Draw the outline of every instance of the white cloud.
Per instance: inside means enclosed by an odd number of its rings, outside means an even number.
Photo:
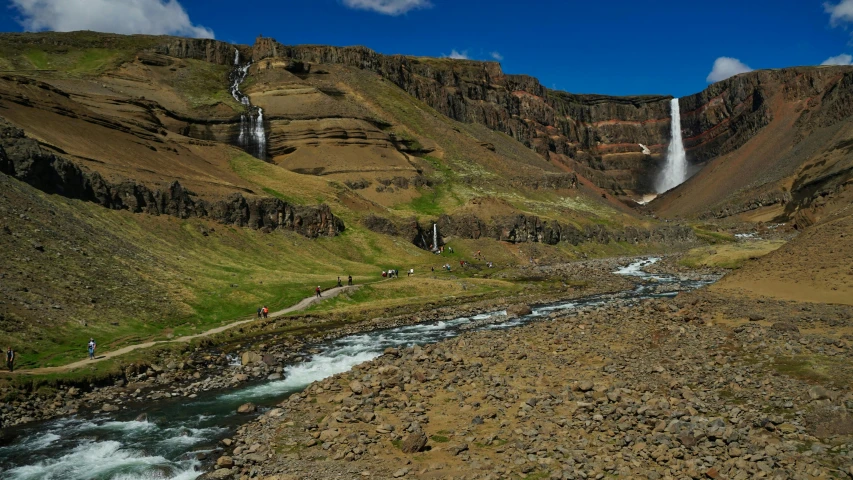
[[[51,30],[58,31],[88,30],[126,34],[168,34],[204,38],[214,38],[214,32],[206,27],[194,25],[185,10],[177,0],[11,0],[12,6],[18,10],[22,17],[18,20],[24,28],[31,31]]]
[[[831,26],[837,26],[843,23],[853,23],[853,0],[842,0],[838,5],[828,2],[823,3],[825,11],[831,15],[830,22]]]
[[[449,55],[446,55],[447,58],[465,60],[470,59],[470,58],[467,51],[468,50],[460,52],[455,49],[453,49]]]
[[[396,16],[403,14],[415,9],[430,8],[432,5],[429,0],[343,0],[343,4],[349,8],[372,11],[382,14]]]
[[[710,83],[717,82],[738,74],[752,71],[752,68],[735,58],[727,57],[720,57],[715,60],[712,70],[709,74],[706,79]]]
[[[853,65],[853,57],[849,54],[841,54],[827,59],[820,65]]]
[[[505,58],[499,52],[495,51],[494,51],[490,53],[490,56],[495,60],[499,62],[503,60]]]

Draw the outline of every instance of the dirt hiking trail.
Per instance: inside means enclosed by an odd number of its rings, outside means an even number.
[[[168,340],[154,341],[131,345],[99,355],[93,360],[86,359],[60,366],[16,370],[12,373],[6,371],[0,372],[1,375],[25,375],[44,374],[66,372],[98,362],[116,357],[140,349],[147,348],[157,345],[171,343],[186,343],[194,339],[211,336],[242,325],[258,320],[254,318],[241,320],[196,334],[184,336]],[[346,291],[359,289],[359,285],[335,287],[322,292],[322,298],[315,295],[305,298],[294,305],[274,313],[270,313],[268,318],[276,318],[292,312],[303,310],[321,301],[333,298]],[[85,348],[81,348],[81,355],[85,355]]]

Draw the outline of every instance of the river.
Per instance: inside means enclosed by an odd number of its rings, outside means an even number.
[[[236,414],[237,406],[252,401],[264,411],[314,382],[348,370],[355,365],[378,357],[386,348],[430,344],[470,331],[490,329],[508,329],[536,321],[545,321],[552,312],[568,313],[614,302],[634,301],[655,297],[674,296],[679,291],[695,289],[713,282],[710,278],[698,280],[643,272],[643,268],[658,261],[652,258],[632,263],[613,273],[634,277],[639,281],[637,288],[613,294],[597,295],[534,307],[531,315],[509,319],[500,311],[446,321],[432,322],[351,335],[312,346],[316,353],[310,359],[286,368],[283,379],[201,394],[196,398],[169,398],[131,407],[119,412],[57,419],[19,427],[6,434],[6,442],[0,449],[0,478],[12,480],[152,480],[157,479],[190,480],[202,475],[202,459],[215,451],[220,440],[233,434],[236,428],[253,417]],[[143,413],[147,415],[147,420],[136,420]]]

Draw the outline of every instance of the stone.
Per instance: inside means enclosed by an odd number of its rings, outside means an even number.
[[[532,310],[530,306],[526,304],[517,304],[506,307],[506,310],[508,317],[515,317],[532,314]]]
[[[772,324],[770,328],[775,331],[786,333],[791,333],[798,334],[800,333],[799,329],[795,324],[788,322],[777,322]]]
[[[237,413],[243,414],[254,413],[257,409],[256,405],[252,403],[247,403],[240,405],[237,410]]]
[[[108,404],[103,404],[101,408],[102,411],[107,412],[114,412],[119,410],[119,407],[114,405]]]
[[[229,468],[233,466],[234,465],[234,461],[232,457],[228,456],[222,456],[217,459],[216,463],[217,467],[224,468]]]
[[[389,433],[393,432],[395,429],[394,425],[388,424],[383,424],[379,426],[374,430],[378,433]]]
[[[463,452],[468,450],[468,444],[459,444],[461,445],[454,446],[448,449],[448,450],[451,454],[455,456],[458,455]]]
[[[393,478],[400,478],[405,476],[409,473],[409,469],[407,468],[402,468],[392,473]]]
[[[349,387],[352,392],[356,394],[360,394],[364,391],[364,386],[357,380],[353,380],[355,381],[350,382]]]
[[[401,451],[404,453],[415,453],[420,451],[427,445],[427,438],[423,431],[417,431],[410,434],[404,438],[401,444]]]
[[[229,468],[223,468],[207,473],[198,478],[200,480],[224,480],[234,478],[235,473]]]
[[[821,386],[817,385],[810,388],[808,392],[809,397],[813,400],[820,400],[829,399],[831,394],[827,389]]]
[[[243,366],[248,366],[259,363],[262,363],[262,356],[254,352],[244,352],[241,356],[241,362]]]

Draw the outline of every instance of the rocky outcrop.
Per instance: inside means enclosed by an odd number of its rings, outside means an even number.
[[[269,231],[277,229],[288,229],[312,238],[320,236],[334,236],[344,229],[343,222],[332,214],[327,205],[311,206],[292,205],[275,198],[259,197],[247,198],[238,193],[216,201],[201,199],[175,181],[165,190],[153,189],[130,180],[124,180],[116,183],[108,181],[96,172],[85,172],[72,162],[42,150],[37,142],[26,137],[23,131],[3,122],[0,126],[0,172],[18,179],[44,192],[96,203],[106,208],[156,215],[168,215],[180,218],[208,218],[221,223]]]
[[[472,214],[462,213],[451,215],[442,215],[435,222],[438,228],[440,245],[443,237],[454,237],[466,239],[491,239],[513,243],[542,243],[550,245],[566,242],[575,245],[588,242],[607,244],[611,242],[640,243],[663,243],[668,244],[694,241],[696,237],[691,228],[679,225],[653,227],[648,229],[630,226],[614,229],[592,224],[579,228],[573,225],[565,225],[553,220],[543,220],[537,216],[520,214],[492,217],[490,221],[486,221]],[[371,214],[362,221],[368,229],[382,234],[403,236],[417,246],[426,249],[431,247],[433,241],[432,222],[422,227],[415,218],[408,220],[401,226],[388,219]]]
[[[488,223],[471,214],[453,215],[442,215],[437,221],[438,227],[442,235],[472,239],[487,238],[514,243],[524,243],[529,242],[553,245],[562,242],[566,242],[576,245],[587,242],[602,243],[616,242],[639,243],[677,243],[695,240],[695,235],[688,226],[662,226],[649,229],[628,226],[621,229],[612,229],[599,225],[586,225],[581,229],[572,225],[565,225],[552,220],[543,220],[536,216],[520,214],[516,215],[495,217]]]
[[[183,38],[172,37],[170,41],[156,46],[152,51],[156,53],[173,57],[200,60],[220,65],[234,65],[235,55],[235,49],[240,50],[243,58],[247,52],[246,47],[233,45],[228,43],[211,39]]]

